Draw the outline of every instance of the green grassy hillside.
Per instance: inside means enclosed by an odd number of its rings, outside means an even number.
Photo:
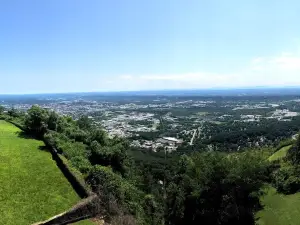
[[[292,146],[293,145],[290,145],[286,146],[277,151],[267,159],[270,161],[272,161],[281,159],[285,157],[288,151]]]
[[[70,208],[80,200],[80,199],[74,191],[71,186],[53,161],[49,152],[42,150],[43,146],[43,142],[24,137],[21,137],[19,129],[12,125],[4,121],[0,121],[0,202],[0,212],[1,224],[10,225],[25,225],[47,219]],[[88,221],[81,223],[85,225]]]
[[[300,192],[292,195],[288,195],[278,194],[275,188],[269,187],[265,190],[267,191],[266,195],[262,197],[261,202],[264,207],[264,209],[257,213],[258,223],[260,225],[295,225],[300,224]]]
[[[264,210],[259,211],[256,216],[258,220],[257,223],[259,225],[295,225],[300,224],[300,207],[299,209],[300,201],[300,193],[290,195],[286,195],[277,193],[276,189],[268,185],[265,190],[265,195],[261,197],[261,202]],[[293,145],[291,145],[284,147],[277,151],[267,159],[271,161],[283,159],[286,155],[288,151]]]

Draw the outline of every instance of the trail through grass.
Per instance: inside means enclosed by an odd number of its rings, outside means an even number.
[[[68,181],[57,167],[55,162],[52,159],[51,154],[43,149],[43,142],[20,136],[20,130],[14,126],[4,121],[0,121],[0,211],[0,224],[11,225],[28,225],[38,221],[42,221],[51,217],[68,209],[78,202],[80,199],[72,188]],[[86,221],[82,224],[88,224],[89,221]]]

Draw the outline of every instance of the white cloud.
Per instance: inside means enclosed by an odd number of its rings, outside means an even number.
[[[207,73],[186,73],[184,74],[179,74],[155,75],[148,75],[140,76],[139,78],[146,80],[158,80],[175,81],[187,81],[185,82],[192,81],[199,81],[203,79],[206,79],[211,75]]]
[[[129,80],[133,79],[133,76],[131,75],[122,75],[118,78],[122,79]]]
[[[267,57],[265,56],[253,58],[243,70],[239,71],[232,67],[232,73],[213,73],[207,72],[189,73],[167,74],[162,74],[122,75],[115,78],[118,84],[113,86],[114,90],[132,90],[155,89],[177,89],[200,88],[234,87],[268,86],[300,86],[300,54],[297,54],[288,52],[286,53],[282,53],[276,56]]]
[[[300,70],[300,56],[290,53],[283,53],[278,56],[265,58],[261,57],[257,58],[252,61],[252,68],[256,68],[255,69],[259,68],[265,70],[271,71],[273,70],[277,71],[278,70],[282,70],[282,72],[287,72],[296,71]]]
[[[276,67],[279,69],[289,71],[300,70],[300,57],[298,57],[291,55],[282,55],[282,56],[272,59],[270,63],[271,65]]]
[[[254,58],[252,61],[252,64],[256,65],[257,64],[261,63],[266,60],[264,59],[266,58],[260,57],[256,57],[258,58]]]

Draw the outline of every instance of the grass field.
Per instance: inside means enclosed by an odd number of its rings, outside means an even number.
[[[19,136],[20,130],[14,126],[4,121],[0,121],[0,203],[0,216],[1,224],[10,225],[25,225],[44,220],[68,209],[78,202],[80,199],[74,191],[71,186],[53,161],[50,153],[41,149],[43,142]],[[76,224],[86,225],[92,223],[88,221],[84,221]]]
[[[278,194],[274,188],[269,187],[265,190],[267,191],[266,195],[262,197],[261,201],[264,207],[264,209],[257,213],[258,223],[260,225],[296,225],[300,224],[300,192],[292,195],[286,195]]]
[[[287,146],[286,146],[277,151],[267,159],[270,161],[273,161],[281,159],[285,157],[287,153],[287,151],[293,146],[291,145]]]
[[[261,197],[261,202],[264,209],[257,213],[258,222],[257,220],[258,225],[296,225],[300,224],[300,192],[292,195],[285,195],[277,193],[275,188],[271,187],[272,186],[267,186],[264,190],[266,194]],[[277,151],[267,159],[270,161],[279,160],[285,157],[288,150],[293,146],[291,145],[284,147]]]

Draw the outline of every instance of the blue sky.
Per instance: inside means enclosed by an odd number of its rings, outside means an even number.
[[[40,93],[63,92],[171,89],[181,89],[264,86],[300,86],[300,2],[296,0],[254,0],[250,1],[230,0],[99,0],[31,0],[23,1],[11,0],[0,2],[0,72],[1,80],[0,93]]]

